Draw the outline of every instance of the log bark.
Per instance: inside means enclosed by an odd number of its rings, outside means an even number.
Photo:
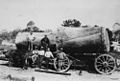
[[[64,40],[63,45],[65,51],[68,52],[72,53],[76,52],[80,53],[78,52],[82,53],[80,52],[85,53],[96,53],[105,52],[109,52],[110,50],[110,42],[109,38],[108,33],[105,28],[101,27],[94,27],[92,28],[76,29],[67,29],[65,30],[64,28],[64,31],[66,34],[68,38],[67,40]]]

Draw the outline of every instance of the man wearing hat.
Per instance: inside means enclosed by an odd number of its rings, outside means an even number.
[[[29,50],[33,50],[33,41],[35,40],[35,36],[34,36],[32,31],[30,31],[30,33],[27,38],[28,42],[28,48]]]
[[[63,48],[60,48],[60,50],[58,50],[57,54],[57,58],[61,60],[67,59],[66,58],[67,56],[66,55],[63,51]]]
[[[67,56],[63,51],[63,48],[60,48],[57,52],[57,57],[58,61],[64,60],[68,57]],[[62,65],[62,62],[58,62],[58,67],[59,71]]]
[[[44,49],[46,51],[50,44],[49,38],[48,38],[46,34],[42,40],[41,38],[41,45]]]

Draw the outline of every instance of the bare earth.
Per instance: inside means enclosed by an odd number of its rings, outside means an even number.
[[[34,69],[29,68],[28,70],[23,70],[19,68],[10,67],[2,65],[0,65],[0,81],[9,81],[11,80],[9,78],[6,78],[9,74],[13,77],[18,78],[23,80],[12,80],[10,81],[33,81],[31,79],[31,77],[35,77],[35,81],[120,81],[120,72],[116,71],[112,74],[110,75],[102,75],[93,73],[89,73],[86,71],[82,71],[82,75],[79,75],[79,71],[77,70],[75,71],[71,70],[68,72],[72,74],[70,76],[66,75],[53,74],[49,73],[39,72],[35,72]],[[0,64],[3,64],[4,62],[5,61],[1,61],[0,59]]]

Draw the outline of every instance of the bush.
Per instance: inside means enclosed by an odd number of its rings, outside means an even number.
[[[6,55],[6,56],[10,62],[10,64],[11,62],[13,66],[18,67],[24,67],[25,63],[25,58],[26,60],[25,55],[26,57],[26,52],[25,51],[17,50],[9,50],[9,51]]]

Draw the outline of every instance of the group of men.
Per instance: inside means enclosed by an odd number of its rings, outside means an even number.
[[[34,47],[33,42],[34,42],[36,38],[31,30],[29,35],[28,33],[27,39],[28,43],[28,50],[32,51]],[[42,46],[44,47],[44,50],[47,50],[48,46],[49,48],[50,43],[48,38],[46,34],[45,37],[41,39],[41,43],[40,41],[41,45]]]
[[[31,58],[33,62],[33,65],[37,60],[37,63],[39,67],[40,68],[41,68],[43,60],[45,60],[46,64],[46,68],[48,68],[49,62],[52,61],[50,60],[54,58],[53,54],[50,50],[50,42],[48,37],[47,36],[46,34],[44,37],[45,38],[42,38],[40,42],[41,42],[41,46],[39,50],[38,49],[36,46],[34,50],[33,49],[33,42],[35,39],[34,34],[33,36],[33,32],[30,32],[30,35],[28,37],[28,45],[30,52],[31,50],[33,54],[34,54]],[[57,47],[57,53],[56,54],[58,55],[56,55],[58,59],[65,59],[66,58],[66,54],[63,52],[63,48],[60,48],[59,51]]]

